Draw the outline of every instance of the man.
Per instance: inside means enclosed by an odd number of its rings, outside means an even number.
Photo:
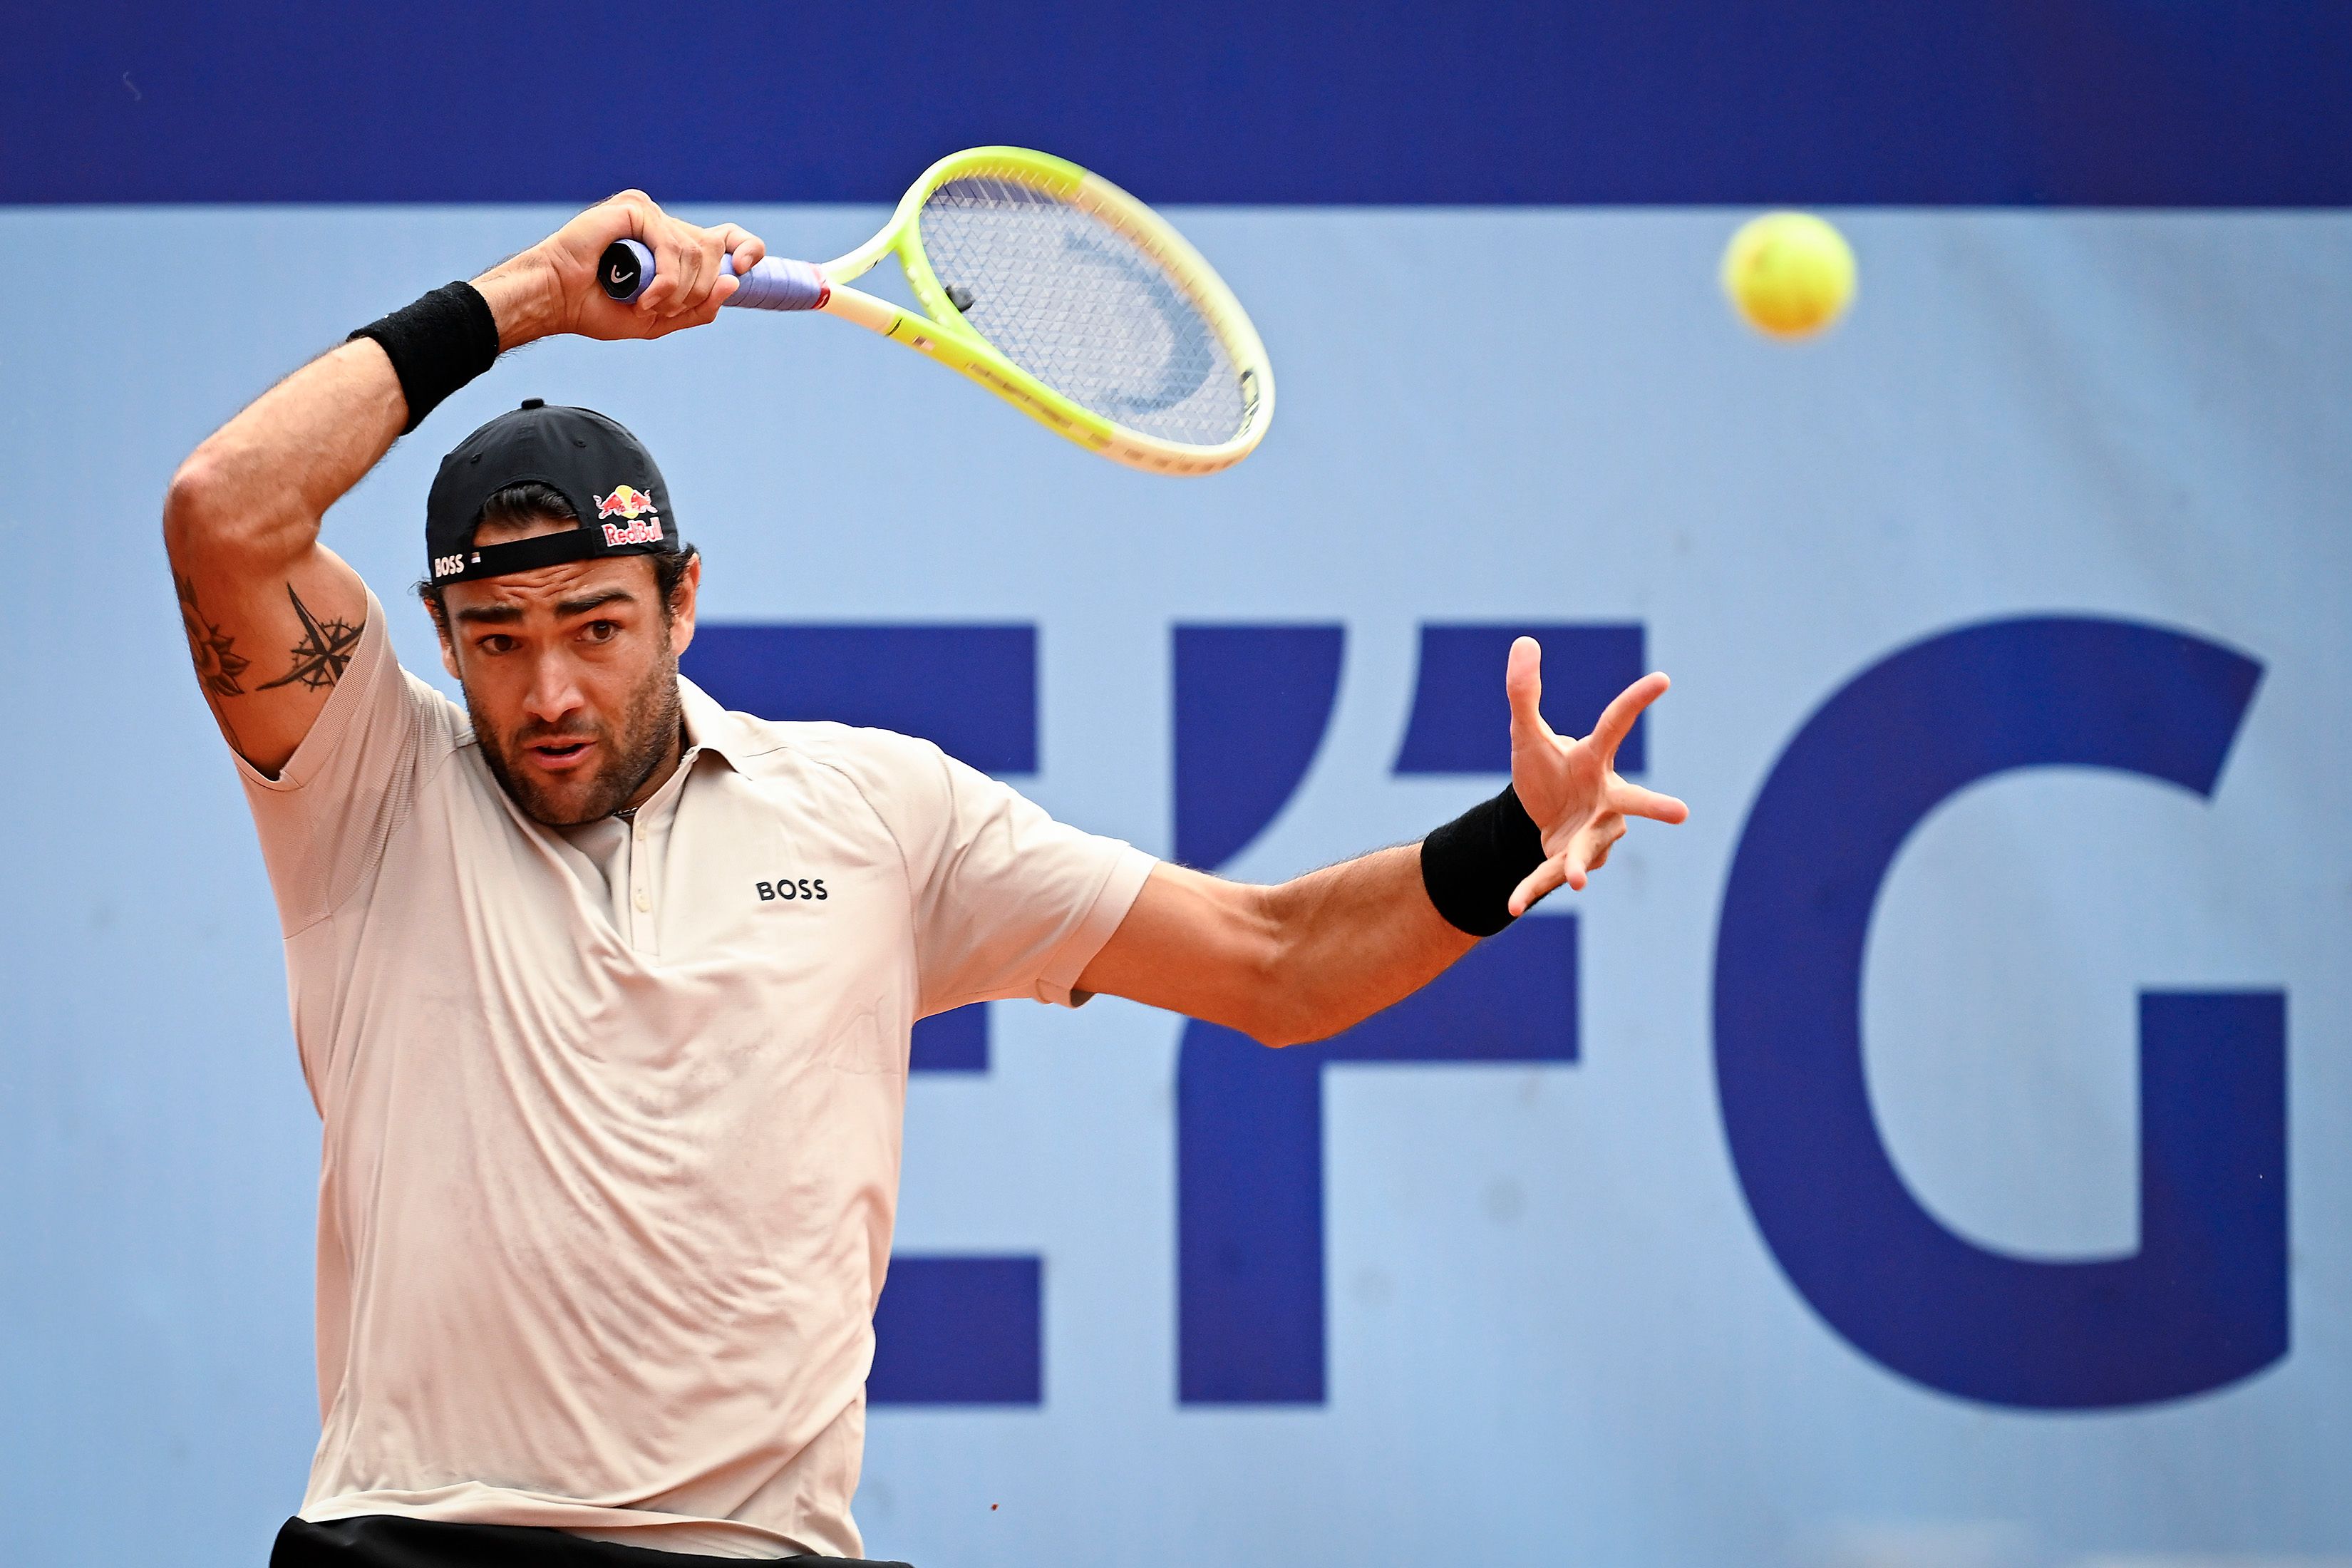
[[[510,348],[551,333],[648,339],[709,322],[762,244],[740,229],[690,226],[632,191],[583,213],[530,252],[373,323],[278,384],[197,448],[171,485],[164,534],[202,687],[241,768],[282,918],[297,1042],[324,1129],[319,1226],[318,1361],[323,1429],[301,1512],[279,1535],[276,1563],[666,1563],[679,1557],[854,1556],[866,1377],[894,1215],[908,1030],[919,1016],[1020,994],[1075,1005],[1103,991],[1237,1027],[1273,1046],[1327,1037],[1409,994],[1558,885],[1580,888],[1633,815],[1680,822],[1685,806],[1617,777],[1614,747],[1666,679],[1636,682],[1582,742],[1554,737],[1538,714],[1538,650],[1524,638],[1510,656],[1513,787],[1416,845],[1388,849],[1268,889],[1232,884],[1059,825],[1006,787],[904,736],[726,713],[677,673],[694,632],[699,573],[649,455],[603,416],[530,402],[473,434],[445,460],[426,502],[427,602],[464,712],[395,665],[375,596],[319,539],[322,514],[435,405]],[[599,253],[625,235],[654,248],[657,279],[633,308],[607,300],[593,278]]]

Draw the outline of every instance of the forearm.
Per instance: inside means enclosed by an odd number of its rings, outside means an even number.
[[[1242,884],[1169,863],[1156,867],[1125,919],[1080,978],[1078,989],[1120,995],[1239,1030],[1270,1046],[1326,1038],[1409,994],[1445,969],[1475,942],[1436,913],[1422,883],[1418,845],[1376,852],[1270,888]]]
[[[1289,1044],[1328,1037],[1417,991],[1458,960],[1478,940],[1449,924],[1431,903],[1423,886],[1419,844],[1381,850],[1262,890],[1276,944],[1268,984],[1273,1010],[1270,1044]]]
[[[245,568],[266,573],[281,569],[310,551],[325,510],[365,474],[397,438],[405,418],[405,405],[389,360],[375,343],[362,340],[343,344],[288,376],[199,446],[175,474],[164,510],[165,539],[176,569],[187,573],[204,557],[229,553]]]
[[[1581,889],[1624,831],[1627,813],[1672,823],[1687,817],[1683,802],[1626,783],[1614,773],[1613,755],[1643,709],[1667,689],[1662,673],[1643,678],[1609,704],[1590,737],[1566,742],[1540,717],[1538,645],[1524,637],[1514,643],[1505,681],[1512,710],[1513,784],[1434,831],[1420,844],[1376,852],[1270,888],[1248,887],[1175,865],[1156,866],[1119,925],[1080,976],[1077,989],[1120,995],[1241,1030],[1271,1046],[1307,1042],[1335,1035],[1427,984],[1471,948],[1560,885]]]
[[[324,513],[381,459],[409,421],[409,407],[390,358],[377,342],[359,338],[344,343],[284,379],[199,446],[176,473],[165,507],[166,544],[183,572],[204,555],[229,555],[244,568],[268,574],[300,559],[314,546]],[[545,267],[527,253],[475,280],[499,327],[500,349],[515,346],[550,330]]]

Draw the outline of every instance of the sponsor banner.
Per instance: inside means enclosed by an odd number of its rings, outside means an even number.
[[[1072,1013],[1010,1003],[943,1016],[914,1041],[898,1282],[885,1292],[860,1517],[873,1552],[920,1563],[1454,1561],[1695,1565],[2282,1560],[2352,1552],[2344,1415],[2352,1397],[2352,307],[2315,280],[2352,276],[2352,216],[1851,212],[1858,304],[1826,340],[1769,343],[1733,320],[1712,279],[1738,212],[1199,210],[1181,221],[1250,307],[1283,382],[1265,447],[1231,474],[1174,481],[1090,458],[961,380],[831,321],[734,319],[646,346],[551,342],[461,392],[331,514],[329,542],[373,583],[407,668],[450,689],[412,583],[423,496],[442,450],[526,393],[609,412],[646,440],[709,554],[687,672],[732,704],[925,733],[1081,826],[1258,882],[1413,837],[1497,787],[1506,761],[1500,652],[1537,635],[1554,723],[1574,729],[1643,668],[1675,678],[1626,761],[1695,809],[1680,830],[1639,823],[1583,896],[1559,896],[1408,1005],[1333,1041],[1279,1053],[1115,999]],[[169,600],[121,587],[160,566],[152,516],[174,463],[216,423],[348,325],[539,237],[545,208],[0,214],[16,252],[92,258],[1,329],[0,448],[25,514],[72,516],[0,636],[0,719],[29,756],[7,832],[24,897],[2,921],[0,1251],[35,1288],[1,1294],[10,1561],[79,1562],[94,1516],[198,1564],[254,1563],[298,1493],[318,1427],[310,1341],[317,1116],[290,1046],[275,907]],[[1467,258],[1543,258],[1540,309],[1433,309],[1426,283]],[[871,207],[730,209],[781,252],[834,255],[872,230]],[[815,863],[752,845],[736,893],[782,920],[829,909]],[[244,293],[144,266],[152,254],[239,257]],[[663,524],[625,486],[597,500],[607,541]]]

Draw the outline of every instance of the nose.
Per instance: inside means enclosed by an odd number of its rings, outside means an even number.
[[[532,662],[530,681],[524,696],[524,709],[530,719],[540,723],[552,725],[586,706],[571,660],[559,649],[552,648],[541,652]]]

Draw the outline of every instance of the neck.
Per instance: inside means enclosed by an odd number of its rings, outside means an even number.
[[[616,812],[633,812],[661,789],[677,770],[685,747],[685,735],[682,721],[672,731],[665,747],[626,797]]]

